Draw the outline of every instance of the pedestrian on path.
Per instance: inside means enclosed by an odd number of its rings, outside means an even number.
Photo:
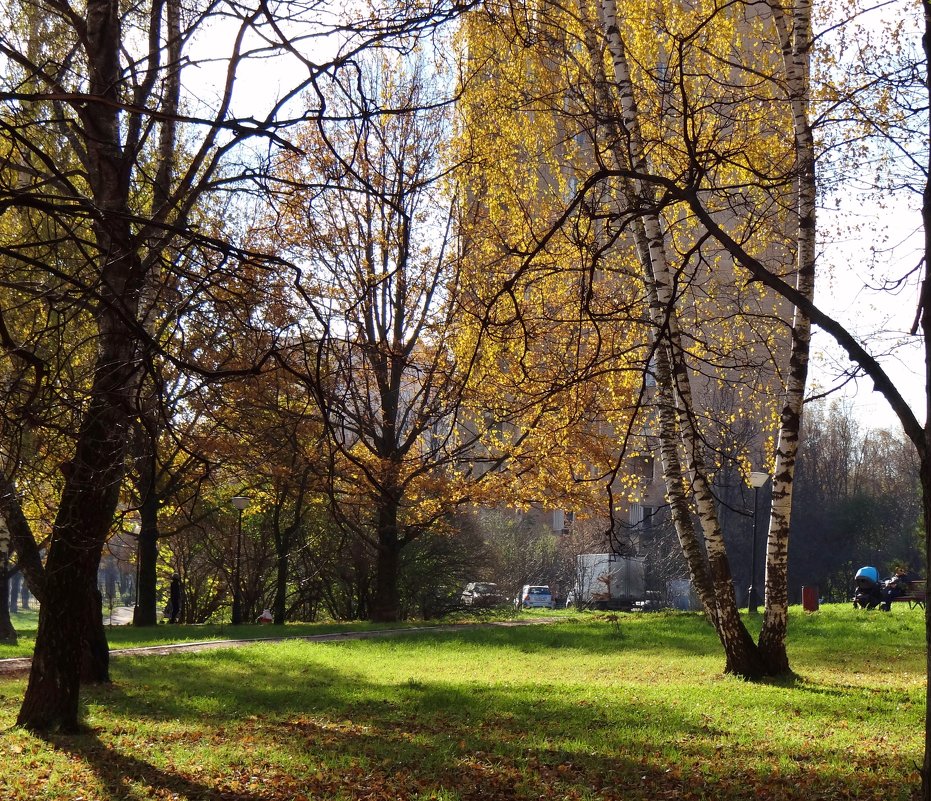
[[[180,623],[182,615],[183,593],[181,577],[178,573],[174,573],[172,577],[170,585],[168,611],[170,624]]]

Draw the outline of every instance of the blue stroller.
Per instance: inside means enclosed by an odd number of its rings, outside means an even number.
[[[864,566],[857,571],[854,581],[855,589],[853,599],[853,608],[873,609],[882,604],[883,600],[882,586],[880,582],[878,570],[871,566]]]

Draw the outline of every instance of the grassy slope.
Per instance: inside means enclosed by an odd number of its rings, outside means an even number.
[[[43,742],[18,730],[6,731],[0,779],[0,798],[99,799],[173,798],[236,801],[319,799],[435,799],[442,801],[699,798],[718,799],[907,799],[917,784],[924,693],[922,612],[899,606],[890,614],[854,612],[846,607],[825,607],[817,615],[792,614],[791,655],[798,679],[755,686],[721,675],[721,657],[711,632],[695,615],[621,616],[620,626],[588,615],[550,627],[502,628],[330,644],[265,644],[204,654],[124,659],[114,662],[114,685],[86,692],[92,734]],[[2,726],[12,726],[24,682],[0,681]]]

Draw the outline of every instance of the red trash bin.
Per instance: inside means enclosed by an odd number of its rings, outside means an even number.
[[[818,611],[819,605],[819,601],[818,586],[802,586],[802,603],[804,611],[811,612]]]

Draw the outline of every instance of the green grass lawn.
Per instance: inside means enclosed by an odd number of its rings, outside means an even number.
[[[389,800],[492,801],[499,799],[644,799],[909,799],[917,787],[922,738],[925,681],[922,612],[899,605],[889,614],[856,612],[844,604],[810,615],[792,609],[791,657],[797,678],[754,685],[722,675],[722,658],[712,632],[697,614],[621,615],[619,625],[595,615],[570,615],[548,626],[476,628],[362,641],[265,643],[207,653],[115,659],[112,686],[85,691],[88,735],[41,740],[12,727],[25,681],[0,680],[3,760],[0,769],[0,797],[7,799],[207,799],[211,801]]]
[[[420,621],[385,624],[375,624],[363,621],[340,623],[333,622],[288,624],[284,626],[246,624],[234,627],[228,624],[176,625],[161,624],[151,627],[136,628],[130,625],[108,625],[105,612],[104,624],[111,649],[153,646],[175,643],[238,639],[255,639],[303,636],[336,632],[422,627],[436,625],[439,621]],[[39,612],[32,610],[10,615],[18,636],[16,645],[0,643],[0,659],[31,656],[33,652]],[[491,610],[449,617],[440,622],[469,622],[515,618],[514,612],[506,610]],[[520,613],[525,618],[558,615],[567,615],[565,611],[534,610]]]

